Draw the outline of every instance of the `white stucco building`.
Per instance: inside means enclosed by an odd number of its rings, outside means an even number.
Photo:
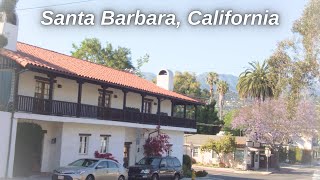
[[[171,150],[170,155],[175,156],[182,162],[184,136],[184,132],[196,132],[196,120],[192,117],[186,117],[187,106],[191,106],[196,114],[197,105],[202,104],[198,101],[171,91],[173,87],[172,72],[165,70],[160,71],[158,77],[158,86],[133,74],[109,68],[38,47],[23,43],[12,42],[15,38],[9,37],[10,45],[0,50],[0,130],[1,134],[0,139],[2,143],[0,147],[0,177],[22,176],[40,172],[50,172],[59,166],[63,166],[79,158],[94,157],[94,152],[110,153],[121,163],[127,166],[132,165],[144,156],[143,145],[148,135],[160,125],[161,131],[168,134],[170,138]],[[182,106],[183,112],[175,113],[175,106]],[[0,27],[4,31],[6,21]]]

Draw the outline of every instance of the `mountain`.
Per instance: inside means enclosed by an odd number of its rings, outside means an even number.
[[[235,75],[225,74],[219,74],[219,79],[225,81],[229,84],[229,91],[237,93],[235,92],[237,92],[236,87],[238,81],[238,77],[234,76]],[[197,76],[197,80],[200,82],[202,90],[203,89],[209,89],[209,85],[206,83],[206,79],[208,74],[208,72],[204,72],[206,73],[202,73],[198,75]]]
[[[142,72],[142,74],[144,77],[144,79],[146,79],[150,81],[151,81],[157,77],[156,74],[149,72]]]

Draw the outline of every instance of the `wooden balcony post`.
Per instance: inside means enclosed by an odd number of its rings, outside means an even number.
[[[173,100],[171,100],[171,117],[175,116],[174,115],[174,110],[175,104]]]
[[[194,105],[195,111],[195,118],[193,119],[197,120],[198,110],[198,106],[196,105]]]
[[[141,111],[141,113],[144,113],[144,103],[146,94],[145,96],[145,94],[141,94],[142,98]]]
[[[125,119],[126,107],[127,95],[128,91],[124,90],[122,90],[124,94],[123,101],[123,119]]]
[[[81,108],[82,94],[82,88],[83,82],[81,81],[77,81],[78,85],[78,95],[77,106],[77,110],[76,114],[77,113],[76,117],[80,117],[81,113]]]
[[[157,112],[160,116],[161,110],[161,98],[159,97],[157,97],[158,104],[157,108]]]
[[[49,79],[49,100],[48,98],[49,102],[48,109],[48,113],[50,114],[52,113],[53,93],[55,78],[56,77],[52,75],[48,75]]]
[[[105,107],[105,103],[106,91],[107,88],[104,86],[102,86],[102,90],[103,88],[102,93],[102,107],[104,108]]]
[[[185,119],[186,117],[186,104],[184,104],[184,114],[183,115]]]
[[[161,98],[159,97],[157,97],[158,103],[157,109],[158,119],[158,123],[159,127],[161,124],[160,120],[161,122]]]

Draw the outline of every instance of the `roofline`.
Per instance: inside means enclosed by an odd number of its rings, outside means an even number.
[[[148,95],[153,96],[158,96],[169,99],[175,100],[179,102],[187,102],[194,105],[203,105],[205,104],[194,99],[194,101],[191,101],[167,95],[155,93],[152,93],[152,92],[139,89],[125,86],[118,84],[108,82],[92,78],[90,78],[71,73],[64,72],[49,68],[43,67],[38,66],[30,64],[26,64],[25,68],[33,71],[37,71],[41,73],[47,73],[48,71],[57,75],[61,77],[77,80],[80,78],[81,79],[86,81],[90,83],[101,85],[106,85],[112,88],[122,89],[126,89],[128,91],[134,92],[136,93]]]

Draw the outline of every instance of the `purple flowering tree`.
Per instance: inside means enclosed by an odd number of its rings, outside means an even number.
[[[296,111],[293,111],[287,108],[289,107],[285,99],[280,98],[277,100],[270,100],[263,102],[258,102],[246,107],[244,107],[235,115],[235,119],[232,123],[232,128],[237,129],[241,129],[251,140],[266,144],[268,146],[274,150],[276,157],[279,157],[278,151],[281,146],[288,143],[289,141],[293,141],[297,138],[304,136],[305,137],[310,137],[314,135],[318,129],[319,125],[315,104],[308,100],[302,100],[297,104]],[[279,168],[279,163],[277,163],[277,167]],[[278,162],[279,158],[277,158]]]

